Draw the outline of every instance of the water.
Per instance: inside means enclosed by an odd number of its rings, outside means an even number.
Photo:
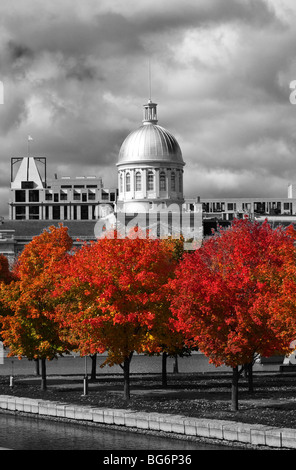
[[[229,447],[175,439],[152,435],[134,433],[130,432],[91,426],[85,426],[66,422],[46,420],[36,418],[10,414],[0,413],[0,448],[15,450],[110,450],[149,450],[153,451],[162,450],[184,451],[199,450],[229,450]]]

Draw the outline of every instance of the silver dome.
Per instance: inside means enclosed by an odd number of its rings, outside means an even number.
[[[178,163],[184,165],[181,149],[175,137],[162,127],[158,125],[146,122],[146,123],[136,130],[132,132],[127,136],[122,145],[119,154],[118,164],[128,163],[142,161],[140,162],[156,161]]]

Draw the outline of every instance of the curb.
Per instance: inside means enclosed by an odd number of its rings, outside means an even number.
[[[161,431],[167,433],[173,433],[178,435],[214,439],[227,442],[233,442],[255,446],[262,446],[280,449],[296,449],[296,429],[271,427],[265,425],[241,423],[230,421],[193,418],[180,415],[176,415],[148,412],[135,411],[123,409],[99,408],[88,406],[75,405],[63,402],[56,402],[39,399],[0,395],[0,409],[5,410],[22,412],[36,415],[60,418],[65,418],[73,420],[120,426],[142,430]]]

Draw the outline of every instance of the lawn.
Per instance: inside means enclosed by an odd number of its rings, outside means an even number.
[[[178,374],[168,374],[168,380],[167,387],[163,389],[160,374],[136,374],[131,376],[131,399],[127,403],[123,398],[123,378],[119,375],[98,375],[97,381],[89,381],[88,394],[83,396],[83,383],[81,377],[73,376],[48,377],[47,390],[43,391],[40,386],[40,379],[33,376],[19,376],[15,378],[14,387],[9,387],[9,376],[0,376],[0,394],[31,397],[62,402],[89,405],[99,407],[116,408],[175,414],[192,417],[239,421],[240,422],[262,424],[270,426],[296,428],[296,374],[288,373],[254,374],[254,393],[248,393],[247,382],[243,376],[240,380],[239,403],[239,411],[231,411],[231,374],[225,373],[208,374],[180,373]]]

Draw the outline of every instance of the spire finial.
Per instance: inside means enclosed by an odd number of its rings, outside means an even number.
[[[151,59],[149,56],[149,99],[151,103],[151,95],[152,97],[151,92]]]

